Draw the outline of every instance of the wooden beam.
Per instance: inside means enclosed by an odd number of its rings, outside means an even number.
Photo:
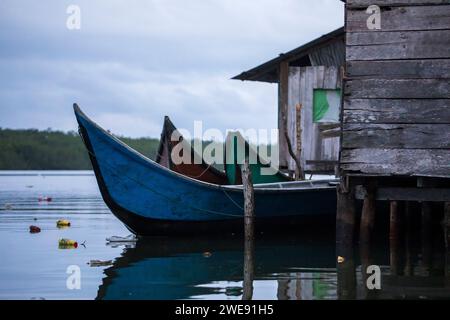
[[[377,5],[381,7],[407,6],[412,5],[416,6],[433,5],[448,5],[448,0],[345,0],[347,8],[362,8],[367,9],[371,5]]]
[[[416,59],[414,60],[388,60],[366,61],[348,61],[346,65],[346,75],[349,80],[358,77],[367,77],[398,78],[412,78],[410,79],[426,78],[448,79],[450,76],[450,59],[433,59],[429,60],[423,59]]]
[[[421,99],[354,99],[350,97],[344,97],[343,122],[348,124],[353,123],[363,123],[372,124],[381,123],[386,124],[393,123],[434,124],[441,124],[450,123],[450,99],[431,99],[427,100]]]
[[[350,96],[354,99],[392,99],[443,99],[441,98],[450,99],[450,81],[447,79],[354,79],[345,81],[345,87],[344,92],[345,96]],[[450,48],[450,41],[448,45]]]
[[[343,148],[387,148],[418,149],[450,149],[450,124],[370,124],[364,123],[362,124],[345,124],[343,128]]]
[[[383,10],[381,14],[382,19],[381,24],[382,28],[379,32],[392,31],[406,31],[431,30],[448,29],[450,22],[450,6],[423,5],[425,6],[402,6],[390,8],[390,10]],[[367,20],[370,15],[365,10],[361,10],[349,8],[346,13],[346,32],[361,32],[368,31],[367,24]],[[395,1],[390,1],[386,3],[388,5]],[[374,4],[375,0],[370,4]],[[377,30],[372,31],[377,32]]]
[[[348,33],[346,35],[346,61],[363,60],[379,60],[402,59],[434,59],[449,58],[448,48],[450,44],[450,29],[444,30],[413,31],[403,32],[384,32],[380,31],[376,32],[371,31]]]
[[[450,149],[404,149],[363,148],[359,149],[345,149],[341,150],[340,169],[352,173],[387,175],[404,175],[402,176],[417,175],[450,177]]]
[[[440,188],[409,188],[387,187],[378,187],[376,194],[376,200],[389,201],[416,201],[420,202],[424,201],[433,202],[439,202],[450,201],[450,189]],[[359,185],[355,187],[355,198],[361,200],[366,198],[367,192],[363,186]]]

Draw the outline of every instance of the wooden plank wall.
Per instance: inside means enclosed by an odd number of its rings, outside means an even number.
[[[348,173],[359,173],[381,175],[407,175],[450,176],[450,2],[445,0],[348,0],[346,7],[346,79],[344,87],[343,126],[341,158],[341,169]],[[379,5],[381,9],[381,30],[368,30],[366,23],[368,16],[366,10],[369,5]]]
[[[310,52],[309,56],[312,66],[343,66],[345,62],[345,41],[344,37],[340,37],[335,40],[324,46],[318,48]]]
[[[317,123],[313,123],[313,89],[335,89],[340,88],[341,84],[338,67],[333,67],[317,66],[315,67],[289,67],[289,74],[288,99],[288,117],[287,121],[289,137],[293,146],[297,146],[296,135],[296,105],[301,103],[302,107],[301,115],[302,137],[302,146],[301,161],[306,171],[315,171],[320,170],[319,165],[306,165],[306,160],[338,160],[339,150],[339,137],[327,138],[323,137]],[[295,162],[287,153],[289,170],[295,171]]]

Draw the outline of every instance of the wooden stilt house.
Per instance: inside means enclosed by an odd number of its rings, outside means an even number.
[[[341,88],[341,68],[344,64],[345,58],[344,29],[340,28],[323,36],[247,71],[232,79],[278,83],[278,118],[280,161],[280,167],[295,173],[298,169],[296,163],[289,150],[289,143],[294,154],[300,161],[303,169],[307,172],[322,172],[333,173],[338,160],[339,148],[339,123]]]
[[[343,92],[342,133],[340,160],[341,185],[338,195],[338,241],[349,242],[352,238],[354,220],[354,198],[364,199],[361,221],[361,242],[369,240],[375,217],[375,200],[391,201],[391,234],[394,238],[399,220],[397,202],[412,202],[421,204],[424,218],[432,212],[442,214],[446,202],[446,215],[450,217],[449,207],[450,197],[450,2],[441,0],[346,0],[346,67]],[[436,210],[429,210],[433,202]]]

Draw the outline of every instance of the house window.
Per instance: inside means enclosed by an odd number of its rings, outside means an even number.
[[[341,90],[339,89],[332,90],[328,89],[314,89],[313,102],[313,122],[320,123],[334,123],[339,122],[339,118],[341,98]]]

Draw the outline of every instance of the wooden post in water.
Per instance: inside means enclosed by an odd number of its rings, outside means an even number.
[[[390,230],[389,234],[390,250],[390,271],[392,275],[399,275],[400,267],[399,269],[400,256],[399,258],[400,252],[400,228],[401,222],[399,210],[399,205],[398,201],[390,201]]]
[[[243,164],[242,169],[242,175],[244,198],[244,213],[245,235],[245,240],[253,240],[254,236],[254,190],[252,180],[252,176],[250,168],[249,161],[248,157],[246,157]]]
[[[305,178],[304,169],[301,162],[302,142],[302,129],[301,118],[302,104],[297,104],[296,107],[296,141],[297,143],[296,148],[297,154],[297,158],[301,165],[297,165],[296,168],[296,180],[304,180]]]
[[[450,286],[450,202],[446,202],[445,204],[444,202],[444,219],[443,223],[445,239],[445,250],[446,248],[445,257],[445,275],[447,283],[447,286]]]
[[[337,280],[338,289],[337,290],[338,298],[344,300],[356,298],[356,270],[354,258],[354,246],[353,248],[355,225],[355,201],[353,189],[346,190],[341,183],[337,188],[337,202],[336,225],[336,238]]]
[[[432,227],[431,212],[431,202],[423,202],[421,208],[421,233],[422,265],[426,273],[429,274],[431,266],[432,237],[431,236]]]
[[[375,217],[375,190],[372,186],[366,187],[366,193],[363,204],[361,220],[360,225],[360,243],[369,243],[373,232]]]
[[[254,192],[250,167],[248,157],[245,157],[244,163],[242,167],[242,175],[244,199],[244,231],[245,235],[244,252],[244,270],[243,293],[242,300],[251,300],[253,295],[254,261],[254,219]]]
[[[287,146],[288,147],[288,151],[290,155],[294,161],[296,165],[296,174],[298,171],[298,175],[296,175],[296,180],[304,180],[305,176],[304,175],[304,169],[303,169],[300,157],[295,151],[290,140],[290,139],[287,127],[284,127],[284,135]],[[284,122],[288,123],[287,122],[287,117],[285,113],[283,116]],[[301,107],[299,104],[300,108],[299,112],[296,113],[300,114],[301,109]],[[297,134],[298,136],[298,132],[297,130]]]
[[[412,255],[412,202],[408,201],[405,204],[405,262],[404,275],[407,276],[412,276],[413,274]]]
[[[337,254],[341,256],[345,255],[345,253],[349,248],[353,248],[355,225],[355,205],[354,190],[345,190],[341,183],[337,188],[337,202],[336,225],[336,232]]]

